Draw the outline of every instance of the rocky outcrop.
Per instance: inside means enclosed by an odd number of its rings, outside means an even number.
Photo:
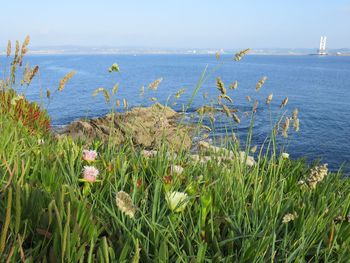
[[[112,142],[119,145],[128,140],[132,140],[135,144],[145,148],[157,149],[162,142],[166,142],[173,150],[178,151],[182,149],[190,149],[192,141],[189,134],[190,130],[189,126],[179,125],[178,120],[179,114],[170,108],[160,104],[156,104],[150,107],[137,107],[125,113],[121,113],[109,114],[103,117],[84,120],[83,119],[75,121],[58,131],[59,137],[68,135],[76,139],[91,141],[96,138],[103,141],[112,140]]]

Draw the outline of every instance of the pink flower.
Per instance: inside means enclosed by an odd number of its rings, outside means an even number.
[[[98,169],[97,169],[93,166],[84,166],[83,173],[83,179],[87,181],[88,182],[92,183],[96,181],[97,176],[99,173]]]
[[[83,159],[86,161],[91,162],[95,161],[95,160],[97,156],[97,152],[93,150],[83,150]]]

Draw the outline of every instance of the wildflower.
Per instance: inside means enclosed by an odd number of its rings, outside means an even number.
[[[283,152],[281,155],[283,159],[289,159],[289,153]]]
[[[171,173],[177,175],[181,175],[183,173],[184,169],[184,168],[178,165],[172,165],[171,168]]]
[[[298,216],[296,212],[292,213],[289,213],[284,216],[282,220],[282,223],[287,223],[291,221],[294,221],[297,217],[298,219]]]
[[[175,192],[167,193],[166,194],[166,199],[170,209],[175,212],[181,212],[185,209],[188,202],[187,197],[188,199],[188,195],[186,193],[174,191]]]
[[[17,95],[17,96],[11,99],[11,105],[16,106],[18,100],[19,101],[24,100],[24,96],[22,95]]]
[[[157,155],[157,151],[153,150],[142,150],[141,153],[145,158],[152,158],[156,156]]]
[[[83,150],[83,159],[86,161],[91,162],[95,161],[95,160],[97,156],[97,152],[94,150]]]
[[[91,183],[96,182],[96,179],[100,171],[93,166],[84,166],[83,173],[83,179],[88,182]]]
[[[309,178],[308,177],[307,182],[310,188],[315,189],[317,184],[322,181],[323,181],[324,178],[328,173],[327,163],[323,165],[314,167],[311,171]]]
[[[133,204],[130,195],[123,191],[119,191],[116,195],[116,204],[119,210],[131,218],[134,218],[136,210],[136,208]]]
[[[248,167],[252,167],[256,164],[256,160],[255,162],[254,157],[247,155],[244,151],[240,151],[239,154],[240,161],[243,163],[245,162],[245,163]]]
[[[168,185],[170,185],[172,181],[172,177],[169,175],[165,176],[163,178],[164,183]]]
[[[301,186],[301,185],[305,185],[307,183],[303,180],[299,180],[297,184]]]
[[[142,186],[142,178],[138,178],[140,179],[137,179],[136,184],[136,186],[139,190]]]

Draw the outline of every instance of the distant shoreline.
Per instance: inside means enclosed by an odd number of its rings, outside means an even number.
[[[53,51],[35,51],[33,52],[28,52],[28,55],[36,56],[45,55],[129,55],[133,56],[146,55],[190,55],[194,56],[207,55],[211,56],[216,54],[212,52],[195,53],[185,52],[168,52],[164,51],[152,52],[138,52],[140,51],[132,52],[87,52]],[[321,56],[321,55],[310,53],[251,53],[247,55],[262,56],[317,56]],[[334,54],[322,55],[322,57],[350,56],[350,53],[345,53],[341,54]],[[235,52],[230,53],[225,53],[220,54],[224,56],[233,55]],[[7,52],[0,52],[0,56],[5,56]]]

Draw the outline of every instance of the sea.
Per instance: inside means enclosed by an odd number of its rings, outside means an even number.
[[[124,111],[123,99],[127,100],[129,109],[136,106],[148,106],[158,102],[168,105],[180,112],[186,110],[185,116],[188,121],[199,120],[195,110],[204,105],[211,105],[220,109],[217,99],[219,92],[216,86],[216,78],[220,76],[232,101],[221,100],[231,109],[236,109],[241,122],[238,126],[231,117],[227,117],[223,114],[216,114],[214,124],[208,118],[204,118],[204,124],[213,127],[208,137],[212,139],[235,133],[243,142],[252,122],[254,123],[252,145],[257,145],[259,151],[277,121],[282,117],[281,126],[286,116],[291,116],[294,109],[299,109],[300,131],[295,133],[291,126],[287,138],[280,139],[283,145],[283,151],[288,152],[291,159],[304,158],[310,163],[317,161],[328,164],[330,169],[336,171],[340,169],[346,174],[350,174],[350,57],[342,56],[319,56],[247,55],[240,61],[234,61],[233,55],[221,55],[218,60],[215,55],[149,55],[120,55],[100,54],[98,55],[28,55],[23,63],[29,62],[31,66],[38,65],[41,73],[34,78],[30,87],[17,87],[19,91],[25,93],[29,100],[38,102],[47,109],[54,127],[59,127],[79,118],[103,116],[113,108],[117,111]],[[120,88],[108,104],[102,95],[93,96],[94,89],[102,87],[110,91],[118,83]],[[71,71],[76,71],[76,75],[68,81],[62,92],[57,91],[60,79]],[[3,76],[9,61],[3,55],[0,59],[0,71]],[[251,111],[255,100],[259,102],[255,118],[245,113]],[[162,77],[161,83],[155,91],[148,88],[149,84]],[[120,71],[111,73],[107,70],[114,63],[118,63]],[[256,92],[256,85],[263,76],[267,77],[263,86]],[[272,92],[273,98],[270,105],[266,105],[265,100]],[[281,102],[288,96],[288,105],[280,109]],[[235,80],[239,86],[234,90],[229,87]],[[51,91],[50,101],[46,97],[47,88]],[[183,88],[184,93],[176,97],[176,93]],[[251,96],[251,102],[247,101],[246,96]],[[139,91],[144,87],[144,95]],[[119,100],[121,105],[117,106]]]

